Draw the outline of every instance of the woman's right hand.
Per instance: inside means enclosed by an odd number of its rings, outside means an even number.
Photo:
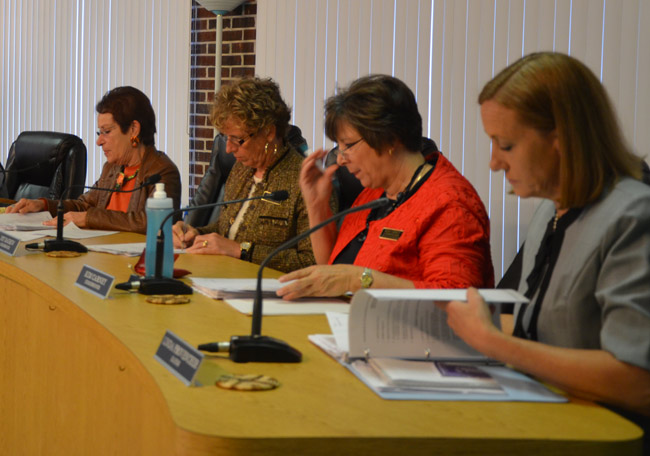
[[[27,199],[23,198],[16,203],[7,207],[5,211],[7,213],[21,213],[21,214],[37,212],[45,211],[46,208],[42,200],[38,199]]]
[[[182,221],[178,221],[172,228],[172,232],[173,242],[174,248],[179,248],[184,249],[192,245],[195,239],[199,232],[193,227],[187,224]]]
[[[330,199],[332,191],[332,179],[336,170],[338,169],[338,165],[334,164],[323,170],[320,164],[328,152],[323,149],[319,149],[308,156],[303,161],[299,177],[299,181],[305,203],[308,208],[312,208],[322,206],[329,206]]]

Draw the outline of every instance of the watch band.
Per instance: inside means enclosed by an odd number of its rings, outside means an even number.
[[[250,261],[251,257],[251,253],[252,245],[250,242],[246,241],[240,243],[240,259],[241,259],[245,261]]]

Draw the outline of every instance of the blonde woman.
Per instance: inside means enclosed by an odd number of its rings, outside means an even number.
[[[506,68],[485,86],[479,97],[484,128],[492,142],[492,171],[503,170],[516,196],[544,198],[532,219],[524,247],[519,288],[532,301],[516,313],[514,335],[503,333],[491,325],[488,308],[475,290],[468,293],[468,302],[452,302],[445,306],[450,326],[471,346],[491,357],[530,373],[575,395],[615,406],[647,429],[650,412],[650,187],[640,181],[643,160],[631,153],[626,145],[604,87],[590,69],[574,58],[560,53],[537,53],[525,57]]]
[[[288,144],[286,137],[289,128],[290,110],[281,97],[279,87],[273,80],[254,77],[241,79],[222,87],[216,95],[211,112],[211,122],[220,132],[226,142],[226,152],[232,154],[237,159],[225,183],[224,201],[248,198],[279,190],[287,190],[290,198],[279,203],[262,199],[246,203],[232,204],[225,207],[216,222],[203,227],[193,227],[183,222],[176,223],[173,228],[174,244],[176,248],[187,248],[187,253],[226,255],[259,264],[272,251],[282,243],[308,228],[309,224],[298,181],[303,156]],[[269,263],[270,267],[287,272],[311,265],[315,262],[309,239],[304,239],[294,248],[281,252]]]

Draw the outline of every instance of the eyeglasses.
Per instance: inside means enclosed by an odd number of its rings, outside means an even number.
[[[251,133],[243,138],[241,138],[234,136],[230,136],[222,134],[218,135],[225,140],[227,142],[229,142],[234,145],[238,147],[241,146],[255,135],[255,133]]]
[[[363,141],[363,138],[358,139],[358,140],[351,143],[343,143],[344,149],[341,149],[340,146],[336,149],[335,150],[334,152],[337,157],[341,156],[343,159],[347,160],[349,156],[348,153],[351,149],[362,141]]]
[[[102,136],[106,136],[118,126],[113,126],[113,127],[105,129],[100,129],[96,131],[96,133],[98,137]]]

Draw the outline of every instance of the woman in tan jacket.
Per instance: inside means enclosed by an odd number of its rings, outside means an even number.
[[[234,155],[236,161],[225,184],[224,200],[228,201],[257,196],[280,190],[286,190],[290,197],[281,203],[264,199],[229,205],[224,208],[216,222],[204,227],[193,227],[180,221],[173,227],[174,245],[178,248],[187,248],[188,253],[227,255],[260,264],[267,255],[284,242],[309,228],[308,216],[298,182],[303,156],[290,145],[286,139],[291,111],[281,97],[278,85],[270,79],[245,78],[222,87],[216,96],[211,113],[211,122],[220,132],[226,143],[226,152]],[[315,261],[309,239],[304,239],[293,248],[282,251],[269,262],[270,267],[287,272],[313,265]]]

